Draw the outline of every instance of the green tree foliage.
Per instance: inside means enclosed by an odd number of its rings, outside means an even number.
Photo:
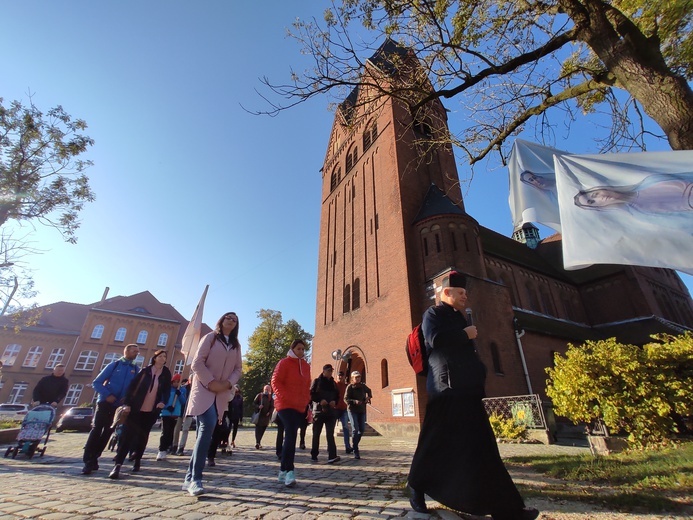
[[[256,394],[262,390],[263,386],[270,383],[271,376],[277,363],[286,356],[291,342],[295,339],[302,339],[306,345],[306,352],[310,350],[312,335],[304,330],[295,320],[290,320],[284,323],[281,311],[262,309],[257,312],[257,316],[261,321],[248,340],[248,349],[245,357],[243,369],[243,376],[240,384],[244,399],[245,415],[251,415],[252,401]]]
[[[463,130],[451,140],[463,149],[472,165],[496,149],[505,156],[504,141],[531,126],[549,142],[557,132],[563,134],[580,114],[605,113],[613,119],[605,128],[601,141],[603,152],[628,146],[645,147],[644,137],[654,126],[646,123],[643,111],[661,128],[672,149],[693,149],[693,92],[688,82],[693,76],[692,0],[334,0],[323,21],[296,21],[292,34],[315,61],[313,69],[293,73],[290,82],[283,84],[266,83],[289,103],[273,105],[269,113],[281,110],[319,94],[333,92],[340,103],[357,84],[370,94],[362,100],[370,103],[374,92],[406,101],[414,112],[434,99],[459,99]],[[389,83],[363,68],[387,36],[410,49],[410,53],[422,66],[427,82],[401,80]]]
[[[593,422],[601,419],[612,431],[625,431],[633,446],[645,446],[657,444],[672,438],[677,433],[682,433],[683,424],[679,418],[693,415],[693,394],[690,390],[693,379],[693,335],[688,333],[677,337],[665,335],[655,336],[656,341],[641,347],[617,343],[614,338],[584,344],[578,347],[570,345],[565,356],[555,355],[555,367],[548,368],[547,395],[552,399],[555,412],[575,422]]]
[[[84,171],[92,162],[79,158],[94,141],[82,133],[88,127],[83,120],[71,118],[60,105],[43,114],[32,102],[27,106],[15,100],[6,107],[0,97],[0,227],[10,220],[21,221],[35,221],[54,227],[60,231],[65,240],[72,243],[76,241],[75,231],[79,227],[78,214],[85,202],[94,201],[94,196]]]

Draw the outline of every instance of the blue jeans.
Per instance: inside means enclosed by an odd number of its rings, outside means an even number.
[[[349,451],[351,450],[350,440],[349,419],[348,410],[342,410],[338,418],[341,423],[345,447],[346,450]]]
[[[213,404],[208,410],[202,414],[197,416],[197,438],[191,456],[185,479],[187,481],[196,481],[200,482],[202,479],[202,472],[204,468],[212,437],[217,421],[217,416],[216,404]]]
[[[363,412],[358,412],[348,411],[349,419],[351,423],[353,430],[353,447],[355,451],[359,451],[358,450],[359,443],[365,429],[365,420],[366,414]]]
[[[305,416],[305,411],[299,411],[292,409],[284,409],[277,412],[284,426],[284,437],[281,455],[281,471],[294,471],[294,464],[297,435],[298,430]]]

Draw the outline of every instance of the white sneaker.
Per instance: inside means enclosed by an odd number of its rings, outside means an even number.
[[[278,475],[278,482],[284,484],[286,481],[287,471],[280,471]]]
[[[197,496],[205,493],[205,491],[200,481],[193,481],[188,488],[188,493],[192,496]]]
[[[191,481],[187,481],[186,479],[183,484],[181,489],[184,491],[188,491],[189,488],[191,484]]]
[[[296,484],[295,472],[292,469],[291,471],[287,471],[284,482],[286,487],[294,487]]]
[[[159,451],[156,457],[156,461],[159,461],[166,460],[167,456],[167,452],[165,451]]]

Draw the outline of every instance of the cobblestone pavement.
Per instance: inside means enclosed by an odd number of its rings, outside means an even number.
[[[341,463],[326,465],[326,452],[321,452],[319,464],[310,464],[309,450],[297,450],[297,487],[287,488],[277,482],[278,463],[273,448],[275,430],[269,429],[264,438],[266,448],[255,450],[252,429],[241,429],[236,440],[239,447],[231,456],[218,455],[216,467],[204,469],[205,495],[195,498],[182,491],[181,485],[189,457],[170,457],[165,461],[155,462],[159,433],[153,430],[140,473],[130,473],[130,466],[125,466],[118,481],[106,478],[112,466],[111,452],[105,452],[100,461],[100,470],[86,477],[80,474],[82,449],[87,434],[65,432],[51,436],[45,456],[29,459],[20,454],[16,459],[0,457],[0,519],[38,518],[49,520],[77,520],[91,518],[134,520],[149,518],[189,520],[227,518],[274,519],[339,519],[440,518],[451,520],[461,518],[429,500],[428,505],[435,508],[431,515],[414,513],[410,508],[403,487],[416,440],[397,440],[366,436],[361,443],[361,461],[343,454]],[[627,519],[684,518],[668,516],[616,514],[584,504],[558,503],[532,499],[527,504],[542,510],[542,520],[609,519]],[[585,448],[535,445],[501,445],[502,455],[584,452]],[[541,479],[539,475],[510,470],[516,480]],[[189,447],[195,436],[191,431]]]

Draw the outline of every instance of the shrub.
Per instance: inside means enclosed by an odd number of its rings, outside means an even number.
[[[498,414],[494,413],[488,418],[496,438],[511,439],[523,439],[526,435],[526,425],[515,422],[512,418],[505,418]]]
[[[556,355],[554,368],[548,368],[547,395],[552,399],[555,412],[575,422],[583,421],[589,423],[600,420],[613,431],[625,431],[633,447],[644,447],[661,444],[671,439],[679,430],[675,418],[693,413],[693,395],[690,391],[690,382],[693,377],[693,336],[688,333],[677,337],[666,335],[652,336],[657,341],[642,347],[620,344],[613,338],[584,344],[577,347],[570,344],[565,356]]]

